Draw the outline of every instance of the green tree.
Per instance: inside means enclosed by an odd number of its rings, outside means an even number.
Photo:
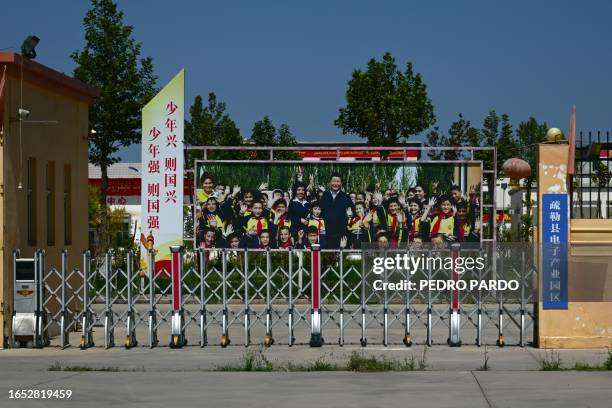
[[[497,171],[500,176],[503,174],[502,169],[503,163],[510,158],[517,156],[518,150],[517,142],[514,136],[513,129],[507,114],[502,114],[501,119],[501,129],[499,138],[496,143],[497,151]]]
[[[72,52],[71,57],[77,65],[74,71],[74,77],[98,89],[100,94],[90,109],[90,127],[96,131],[89,135],[89,161],[101,168],[101,181],[99,201],[101,206],[100,226],[98,235],[103,245],[108,245],[106,201],[108,186],[108,167],[120,160],[115,154],[120,148],[141,141],[141,120],[140,109],[155,95],[157,78],[154,73],[151,57],[141,58],[141,43],[137,43],[132,37],[133,27],[123,23],[123,14],[112,0],[91,0],[91,8],[87,12],[83,20],[85,32],[85,45],[83,50]]]
[[[251,142],[257,146],[276,146],[276,129],[270,118],[266,115],[262,120],[255,122],[254,126],[252,131]]]
[[[470,121],[465,119],[460,112],[458,120],[454,121],[449,128],[448,135],[440,134],[437,127],[430,132],[427,137],[426,147],[452,147],[457,148],[470,145],[479,138],[479,132],[477,128],[472,127]],[[459,150],[440,150],[430,152],[429,155],[433,160],[456,160],[469,159],[464,153]]]
[[[276,140],[276,145],[280,147],[291,147],[297,145],[297,141],[290,129],[290,127],[284,123],[278,128]],[[294,151],[277,151],[274,156],[275,159],[288,160],[299,160],[300,156]]]
[[[214,92],[208,93],[208,104],[204,106],[202,95],[197,95],[189,110],[190,114],[190,120],[185,122],[185,141],[187,145],[194,146],[241,146],[243,141],[240,131],[235,122],[231,119],[226,111],[226,103],[218,101]],[[209,159],[243,158],[243,153],[238,152],[220,151],[209,152]],[[189,152],[187,156],[187,167],[192,168],[194,159],[201,156],[194,152]]]
[[[266,115],[263,119],[258,121],[254,124],[250,141],[256,146],[277,147],[289,147],[298,145],[295,137],[292,133],[289,126],[284,123],[277,129],[270,118]],[[296,152],[288,151],[279,151],[274,154],[274,159],[289,160],[298,160],[299,156]],[[270,157],[269,152],[259,151],[255,156],[260,159],[267,159]]]
[[[528,162],[531,168],[531,175],[524,180],[525,192],[525,200],[522,200],[526,210],[521,216],[521,225],[519,231],[520,239],[527,242],[531,240],[533,232],[532,209],[534,204],[531,198],[537,170],[536,165],[536,148],[537,144],[543,142],[546,137],[547,127],[546,123],[540,124],[535,118],[531,117],[526,121],[522,122],[518,125],[516,133],[516,155],[522,159]]]
[[[601,205],[601,190],[609,185],[612,178],[612,173],[606,164],[599,162],[595,166],[595,170],[591,176],[592,182],[596,184],[597,188],[597,207],[596,218],[602,218]]]
[[[346,106],[339,109],[339,116],[333,123],[342,130],[343,134],[355,134],[367,139],[369,144],[377,146],[395,146],[399,141],[408,139],[412,135],[422,132],[434,124],[436,120],[432,103],[428,95],[426,86],[420,74],[414,72],[412,63],[408,62],[404,71],[399,70],[392,55],[386,52],[381,61],[371,58],[365,71],[358,69],[354,70],[351,79],[347,82],[346,99]]]
[[[270,118],[266,115],[262,120],[256,121],[253,127],[250,142],[256,146],[272,147],[277,145],[276,134],[276,129]],[[252,153],[252,157],[262,160],[269,159],[270,156],[268,151],[257,151]]]
[[[477,146],[492,147],[496,146],[499,138],[499,133],[500,119],[495,110],[491,110],[484,119],[482,127],[479,133],[480,138],[476,141],[473,141],[472,145]],[[476,152],[475,159],[483,161],[483,168],[488,169],[493,169],[493,154],[490,152]]]

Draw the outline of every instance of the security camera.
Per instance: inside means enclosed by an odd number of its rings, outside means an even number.
[[[18,111],[19,116],[21,120],[28,118],[30,114],[30,111],[22,108],[19,108]]]

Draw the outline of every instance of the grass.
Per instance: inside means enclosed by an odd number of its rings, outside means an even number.
[[[139,368],[127,369],[121,369],[115,366],[104,366],[98,367],[92,366],[70,365],[63,365],[58,362],[56,362],[48,368],[48,371],[54,371],[77,372],[118,372],[122,371],[135,372],[143,372],[145,371],[144,367]]]
[[[485,345],[484,349],[483,358],[483,364],[476,370],[481,371],[488,371],[490,370],[489,359],[488,349],[486,345]]]
[[[608,347],[606,358],[603,363],[596,365],[592,365],[586,362],[576,361],[572,367],[564,368],[561,358],[559,353],[554,350],[550,352],[546,351],[545,357],[540,362],[540,370],[543,371],[612,371],[612,349]]]
[[[367,356],[362,352],[353,351],[349,356],[348,361],[342,364],[337,362],[334,358],[332,354],[319,356],[316,360],[301,364],[297,364],[290,362],[278,365],[273,364],[265,355],[265,349],[261,346],[256,350],[248,350],[237,363],[229,364],[215,367],[214,371],[239,371],[243,372],[258,371],[283,371],[287,372],[338,371],[369,372],[410,371],[424,370],[427,368],[426,353],[425,347],[421,357],[417,359],[414,355],[406,357],[402,360],[398,360],[390,359],[384,356],[377,356],[373,355]]]
[[[540,371],[558,371],[563,370],[562,365],[562,361],[559,353],[553,350],[554,351],[546,351],[544,358],[540,360]]]
[[[273,371],[274,367],[272,363],[265,357],[263,346],[261,346],[256,350],[248,350],[242,357],[238,364],[229,364],[222,366],[217,366],[214,371],[236,371],[259,372]]]
[[[398,371],[414,371],[416,366],[415,356],[412,355],[410,359],[406,358],[402,361],[393,360],[389,359],[384,356],[379,357],[373,356],[366,356],[362,353],[354,352],[350,355],[346,368],[347,371],[362,372],[375,372]]]

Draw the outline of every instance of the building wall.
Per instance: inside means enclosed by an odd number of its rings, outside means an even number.
[[[46,249],[47,269],[60,267],[60,253],[65,247],[69,252],[68,269],[81,268],[83,251],[87,249],[88,215],[87,209],[88,119],[88,101],[58,86],[54,89],[41,83],[24,72],[23,91],[23,107],[32,112],[28,120],[37,121],[57,121],[57,124],[23,123],[20,147],[18,112],[20,104],[20,75],[17,66],[11,66],[8,70],[3,141],[1,149],[3,190],[3,197],[0,209],[4,228],[2,236],[0,271],[1,282],[0,295],[4,301],[4,335],[0,340],[0,347],[7,346],[2,343],[9,332],[12,309],[13,285],[12,254],[14,249],[19,248],[23,257],[31,257],[36,248]],[[36,245],[27,245],[27,164],[29,156],[36,159]],[[55,161],[55,229],[54,233],[55,243],[52,247],[47,244],[46,186],[45,168],[49,160]],[[72,243],[66,246],[64,238],[64,164],[71,164]],[[19,189],[18,184],[21,179],[24,188]]]

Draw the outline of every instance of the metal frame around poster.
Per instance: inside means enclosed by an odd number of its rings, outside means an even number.
[[[185,170],[186,175],[191,175],[192,179],[190,185],[191,192],[189,201],[190,213],[195,214],[198,163],[223,164],[284,164],[317,163],[313,160],[278,160],[274,158],[274,152],[336,150],[336,159],[327,158],[318,162],[325,163],[352,164],[358,163],[370,164],[406,163],[415,164],[455,164],[480,165],[480,219],[483,219],[484,208],[488,209],[489,215],[490,238],[481,238],[481,242],[496,242],[497,224],[496,194],[497,174],[497,153],[495,147],[480,147],[476,146],[460,147],[438,147],[422,146],[382,147],[360,146],[323,146],[319,147],[309,146],[278,147],[238,146],[190,146],[185,148],[185,152],[200,153],[201,158],[194,158],[194,168]],[[349,160],[341,157],[341,151],[365,151],[363,150],[387,152],[404,151],[402,159]],[[269,159],[220,159],[209,159],[209,152],[224,151],[269,152]],[[421,155],[433,152],[441,153],[447,151],[454,151],[468,158],[461,160],[444,160],[420,159]],[[475,152],[489,152],[492,156],[492,168],[484,168],[484,161],[475,159]],[[486,183],[487,176],[491,178],[492,191],[489,191],[489,199],[485,204],[483,188]],[[196,235],[195,219],[191,237],[184,237],[185,241],[191,240],[195,249]],[[419,152],[417,159],[409,158],[406,152],[415,150]]]

